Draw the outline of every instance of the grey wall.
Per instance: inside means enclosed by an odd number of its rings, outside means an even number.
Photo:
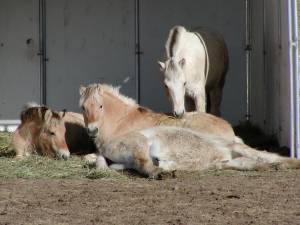
[[[251,92],[251,118],[253,122],[261,127],[266,132],[270,134],[276,135],[281,145],[289,146],[290,134],[290,88],[289,79],[290,73],[289,62],[290,58],[289,55],[290,47],[289,38],[288,9],[287,5],[288,1],[283,1],[265,0],[265,26],[263,26],[264,20],[263,1],[259,0],[254,0],[252,7],[252,40],[253,48],[252,55]]]
[[[47,104],[56,108],[67,108],[68,110],[79,111],[78,104],[78,100],[79,96],[78,92],[80,84],[87,84],[97,82],[103,82],[115,85],[122,84],[125,79],[129,77],[129,82],[122,86],[122,92],[132,97],[135,97],[136,89],[135,85],[134,54],[134,0],[89,0],[85,1],[75,0],[51,0],[46,3],[47,17],[47,56],[49,60],[47,64]]]
[[[0,120],[15,119],[19,118],[19,112],[21,111],[23,104],[29,101],[40,101],[40,89],[39,68],[38,45],[39,41],[38,34],[38,0],[1,0],[0,3]],[[31,39],[30,43],[27,43],[27,39]]]
[[[229,49],[230,63],[230,68],[226,80],[222,105],[222,116],[231,122],[237,124],[239,120],[244,120],[246,112],[246,93],[245,54],[244,50],[245,46],[245,1],[239,0],[187,0],[183,2],[182,0],[166,0],[162,1],[158,0],[145,1],[141,0],[141,18],[141,49],[143,53],[141,57],[141,103],[158,111],[170,111],[171,107],[167,99],[163,88],[162,77],[156,60],[163,59],[164,55],[164,45],[166,41],[169,30],[175,25],[183,25],[189,28],[197,27],[201,26],[210,28],[223,34],[227,43]]]

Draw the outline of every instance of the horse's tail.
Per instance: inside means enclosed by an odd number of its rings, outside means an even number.
[[[278,168],[295,169],[300,169],[300,160],[290,158],[281,156],[275,153],[272,153],[264,151],[260,151],[250,147],[245,144],[241,143],[236,143],[231,146],[232,148],[233,153],[237,154],[236,155],[245,157],[251,159],[255,160],[258,164],[259,165],[267,165],[267,166],[275,163],[280,167]]]

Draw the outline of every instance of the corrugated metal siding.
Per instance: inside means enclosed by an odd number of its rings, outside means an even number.
[[[276,135],[281,145],[289,146],[290,127],[289,96],[289,80],[288,76],[289,72],[289,49],[288,30],[289,26],[288,21],[288,1],[283,1],[265,0],[265,10],[264,12],[263,1],[259,0],[254,0],[252,11],[252,40],[253,44],[252,59],[251,95],[252,121],[268,133]],[[265,26],[263,25],[265,17]]]
[[[297,0],[297,10],[298,24],[298,33],[299,35],[300,27],[300,0]],[[298,40],[298,46],[300,46],[300,37]],[[300,48],[298,48],[299,56],[300,54]],[[300,58],[299,59],[300,61]]]

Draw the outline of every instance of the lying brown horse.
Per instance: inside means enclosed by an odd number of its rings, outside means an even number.
[[[258,151],[244,144],[240,139],[235,136],[231,127],[226,121],[211,115],[204,113],[187,114],[183,119],[174,119],[163,114],[158,114],[144,108],[142,108],[131,99],[124,96],[119,93],[118,89],[105,85],[93,84],[87,87],[81,87],[80,92],[80,105],[83,110],[85,123],[88,129],[89,134],[94,137],[99,153],[98,157],[85,158],[92,163],[96,163],[97,169],[104,169],[109,168],[105,159],[109,159],[112,163],[109,167],[113,169],[134,169],[143,174],[151,177],[155,177],[163,171],[184,170],[201,170],[211,168],[227,169],[250,170],[262,167],[269,168],[274,162],[283,168],[300,168],[300,161],[286,158],[270,153]]]
[[[153,127],[158,125],[173,126],[188,128],[194,131],[216,135],[230,142],[243,142],[239,138],[235,136],[234,132],[230,124],[224,120],[210,114],[198,112],[194,113],[188,113],[180,120],[161,113],[156,113],[135,103],[135,101],[119,93],[119,89],[106,85],[96,84],[92,84],[87,87],[80,87],[80,105],[83,111],[83,114],[86,126],[90,135],[95,138],[96,144],[101,145],[102,139],[106,140],[113,139],[119,136],[130,132]]]
[[[92,141],[89,137],[84,126],[84,121],[81,114],[70,112],[56,112],[45,106],[31,105],[27,105],[21,115],[21,123],[13,135],[10,146],[16,153],[16,158],[21,159],[32,154],[44,155],[61,159],[69,159],[70,153],[85,154],[95,152],[95,147]]]

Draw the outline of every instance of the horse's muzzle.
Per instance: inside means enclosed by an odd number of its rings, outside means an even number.
[[[97,136],[98,132],[98,128],[97,127],[93,127],[93,128],[88,127],[87,130],[88,135],[92,138],[95,138]]]
[[[173,113],[175,117],[181,119],[183,116],[185,112],[183,111],[179,113],[175,111],[173,112],[175,113]]]
[[[67,160],[70,156],[70,152],[67,150],[61,149],[63,150],[58,150],[56,153],[56,157],[59,159]]]

